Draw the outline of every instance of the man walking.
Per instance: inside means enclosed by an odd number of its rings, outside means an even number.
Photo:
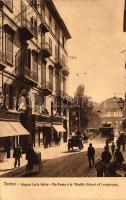
[[[89,168],[93,166],[92,165],[94,166],[94,162],[95,150],[93,146],[92,147],[92,143],[90,143],[88,149],[87,153],[89,165]]]
[[[107,147],[105,145],[104,151],[102,153],[101,157],[102,161],[106,164],[109,164],[112,157],[112,156]]]
[[[22,150],[19,144],[16,145],[18,146],[14,148],[13,158],[14,157],[15,158],[14,167],[16,168],[18,162],[18,167],[20,167],[20,159],[22,156]]]
[[[121,167],[124,160],[124,158],[122,154],[119,149],[116,149],[116,151],[114,155],[114,161],[116,161],[117,167],[120,168]]]
[[[105,166],[104,170],[104,174],[105,176],[109,176],[109,169],[110,161],[112,158],[112,156],[107,147],[104,147],[104,150],[101,155],[102,162],[103,162]]]

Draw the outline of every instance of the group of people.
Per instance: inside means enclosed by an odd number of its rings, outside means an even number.
[[[99,157],[98,156],[96,164],[94,161],[95,159],[95,149],[90,142],[87,152],[88,160],[89,164],[89,168],[93,166],[96,168],[97,173],[97,177],[110,176],[120,176],[120,175],[116,173],[116,170],[121,168],[122,166],[123,161],[124,163],[124,158],[122,152],[121,153],[120,148],[116,147],[118,148],[116,150],[114,142],[112,143],[111,148],[111,152],[110,152],[108,143],[106,141],[106,147],[105,145],[104,150],[101,154],[101,157]]]
[[[31,170],[33,168],[33,164],[38,162],[38,158],[36,153],[33,148],[32,145],[29,145],[26,151],[26,159],[28,162],[26,166],[26,172],[29,168]],[[18,167],[17,166],[17,164],[19,168],[20,166],[20,160],[22,157],[22,147],[21,149],[20,144],[17,144],[17,145],[14,149],[13,157],[15,158],[14,164],[14,168]]]

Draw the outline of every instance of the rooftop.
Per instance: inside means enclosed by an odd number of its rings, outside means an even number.
[[[58,11],[57,10],[57,9],[54,3],[53,4],[53,0],[45,0],[45,2],[47,6],[52,12],[56,19],[59,23],[63,30],[67,38],[67,39],[71,39],[71,36],[68,30],[68,29],[65,24]]]

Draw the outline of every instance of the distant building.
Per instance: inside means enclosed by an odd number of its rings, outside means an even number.
[[[101,119],[102,119],[102,123],[106,123],[110,122],[114,127],[118,127],[121,123],[122,122],[122,118],[123,114],[121,109],[120,108],[118,103],[119,99],[120,98],[110,98],[102,102],[99,106]]]

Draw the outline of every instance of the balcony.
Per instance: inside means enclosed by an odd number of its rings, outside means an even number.
[[[45,42],[42,46],[40,52],[40,53],[43,58],[47,58],[51,56],[52,54],[52,49],[49,45],[49,43]]]
[[[27,18],[22,18],[21,21],[21,27],[19,28],[19,32],[22,39],[27,41],[28,40],[32,39],[34,36],[34,32],[30,22]]]
[[[0,52],[0,71],[4,70],[7,66],[6,57],[7,56],[6,53],[2,52]]]
[[[46,34],[44,33],[49,32],[49,30],[47,26],[43,21],[40,25],[40,29],[43,34]]]
[[[55,58],[55,66],[58,70],[59,69],[63,68],[64,65],[62,59],[60,58]]]
[[[37,85],[38,83],[38,75],[36,71],[32,70],[29,68],[25,66],[21,66],[17,68],[16,67],[16,72],[18,80],[19,80],[31,86],[32,87]]]
[[[6,1],[4,0],[0,0],[0,8],[2,8],[6,3]]]
[[[63,69],[62,70],[63,74],[67,76],[68,76],[70,72],[68,67],[64,65]]]
[[[68,95],[66,92],[65,97],[68,103],[72,103],[73,102],[73,98],[69,95]]]
[[[53,90],[53,87],[51,83],[47,81],[46,82],[42,84],[42,89],[45,97],[46,96],[51,95]]]

